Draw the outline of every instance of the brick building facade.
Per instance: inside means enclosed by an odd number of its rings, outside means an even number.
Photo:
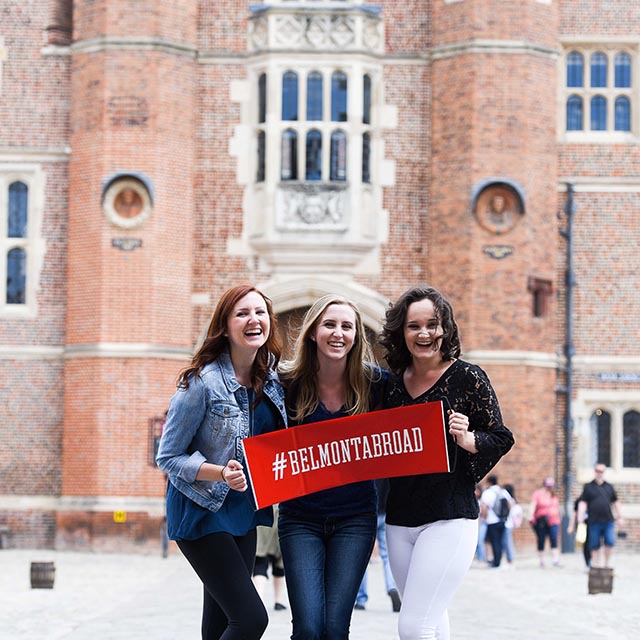
[[[640,547],[640,311],[635,291],[640,265],[637,249],[640,205],[640,9],[623,0],[379,0],[272,0],[263,4],[222,0],[139,0],[0,0],[0,402],[0,523],[11,546],[103,549],[156,548],[163,511],[164,476],[151,463],[155,438],[178,374],[201,336],[218,295],[231,284],[250,280],[270,295],[285,328],[320,294],[337,291],[358,302],[370,331],[378,331],[387,303],[413,283],[429,282],[450,296],[460,325],[464,356],[488,371],[518,444],[497,469],[501,479],[513,483],[523,504],[546,475],[555,475],[569,505],[598,458],[606,462],[623,503],[629,547]]]

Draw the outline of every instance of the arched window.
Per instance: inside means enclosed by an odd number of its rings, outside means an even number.
[[[306,142],[306,180],[313,181],[318,181],[322,179],[322,133],[318,130],[311,130],[307,133]]]
[[[591,87],[607,87],[607,58],[605,54],[601,52],[596,52],[591,55],[590,61],[591,73]]]
[[[615,87],[622,88],[627,88],[631,87],[631,57],[626,53],[617,53],[614,60],[615,68]]]
[[[619,96],[615,102],[615,131],[630,131],[630,125],[631,121],[630,112],[630,100],[625,96]]]
[[[265,73],[263,73],[259,76],[258,83],[258,122],[263,124],[266,120],[266,106],[267,84],[267,77]]]
[[[567,99],[566,121],[566,127],[568,131],[577,131],[583,129],[583,102],[581,96],[573,95]]]
[[[8,237],[13,238],[25,238],[27,234],[28,189],[27,185],[21,182],[13,182],[9,187],[8,233]]]
[[[287,121],[294,121],[298,120],[298,77],[296,73],[291,71],[284,72],[282,83],[282,120]]]
[[[297,180],[297,132],[291,129],[287,129],[282,133],[281,156],[281,180]]]
[[[257,167],[256,182],[264,182],[265,178],[265,151],[266,139],[264,131],[259,131],[257,141]]]
[[[346,74],[340,71],[335,71],[332,76],[331,95],[331,120],[335,122],[347,122],[347,78]]]
[[[590,421],[593,446],[593,462],[601,462],[607,466],[611,466],[611,415],[607,412],[601,409],[597,409],[592,415]]]
[[[363,124],[371,124],[371,79],[369,75],[365,74],[363,78]]]
[[[364,132],[362,139],[362,183],[371,183],[370,164],[370,156],[371,138],[369,132]]]
[[[330,181],[346,181],[347,168],[346,163],[347,147],[346,134],[342,131],[338,130],[333,132],[331,136],[330,163]]]
[[[323,79],[321,73],[313,71],[307,76],[307,114],[306,116],[308,121],[321,121],[323,118]]]
[[[625,413],[623,417],[623,466],[636,468],[640,467],[640,412],[632,410]]]
[[[581,53],[574,51],[567,55],[567,87],[583,87],[583,77],[584,59]]]
[[[6,304],[25,304],[26,300],[26,253],[24,249],[20,248],[12,248],[7,255],[7,277]]]
[[[602,96],[594,96],[591,100],[591,130],[596,131],[601,131],[606,130],[606,109],[607,111],[606,99]]]

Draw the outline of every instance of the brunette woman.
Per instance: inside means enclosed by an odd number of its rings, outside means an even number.
[[[216,306],[204,342],[178,380],[178,389],[172,398],[157,457],[158,466],[168,474],[167,515],[168,534],[177,544],[202,581],[204,588],[202,640],[256,640],[262,637],[268,621],[266,610],[252,582],[252,573],[256,548],[256,526],[273,524],[272,508],[255,512],[243,493],[247,490],[241,439],[286,426],[284,394],[275,370],[281,354],[272,306],[268,298],[253,286],[241,284],[226,291]]]
[[[402,599],[398,628],[400,640],[435,638],[446,640],[449,636],[447,608],[472,562],[478,539],[478,502],[475,496],[475,486],[513,445],[513,435],[504,425],[496,396],[487,376],[479,367],[459,359],[461,349],[458,331],[451,306],[439,291],[430,287],[416,287],[407,291],[388,309],[381,339],[391,372],[384,405],[388,408],[440,401],[448,412],[448,429],[457,460],[452,472],[391,478],[387,507],[387,542],[391,568]]]

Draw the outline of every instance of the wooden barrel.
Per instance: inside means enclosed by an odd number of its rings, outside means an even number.
[[[605,567],[592,567],[589,572],[588,589],[589,594],[606,593],[612,593],[613,577],[613,569]]]
[[[31,588],[39,588],[52,589],[54,585],[55,573],[55,567],[54,562],[32,562],[30,575],[31,581]]]

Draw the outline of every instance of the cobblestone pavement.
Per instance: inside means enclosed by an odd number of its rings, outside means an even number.
[[[160,556],[23,550],[0,550],[0,640],[198,640],[201,599],[201,586],[192,570],[177,551],[165,559]],[[450,609],[452,640],[531,640],[543,638],[547,640],[636,640],[640,630],[640,555],[614,556],[615,575],[613,594],[589,595],[581,553],[562,555],[562,568],[541,569],[533,556],[520,559],[513,570],[472,566]],[[371,563],[369,582],[370,599],[365,611],[353,611],[351,640],[394,640],[398,614],[392,612],[390,600],[384,592],[380,563]],[[30,584],[30,564],[38,561],[53,561],[56,568],[54,589],[31,589]],[[276,612],[269,602],[270,625],[263,640],[286,640],[290,634],[290,611]]]

